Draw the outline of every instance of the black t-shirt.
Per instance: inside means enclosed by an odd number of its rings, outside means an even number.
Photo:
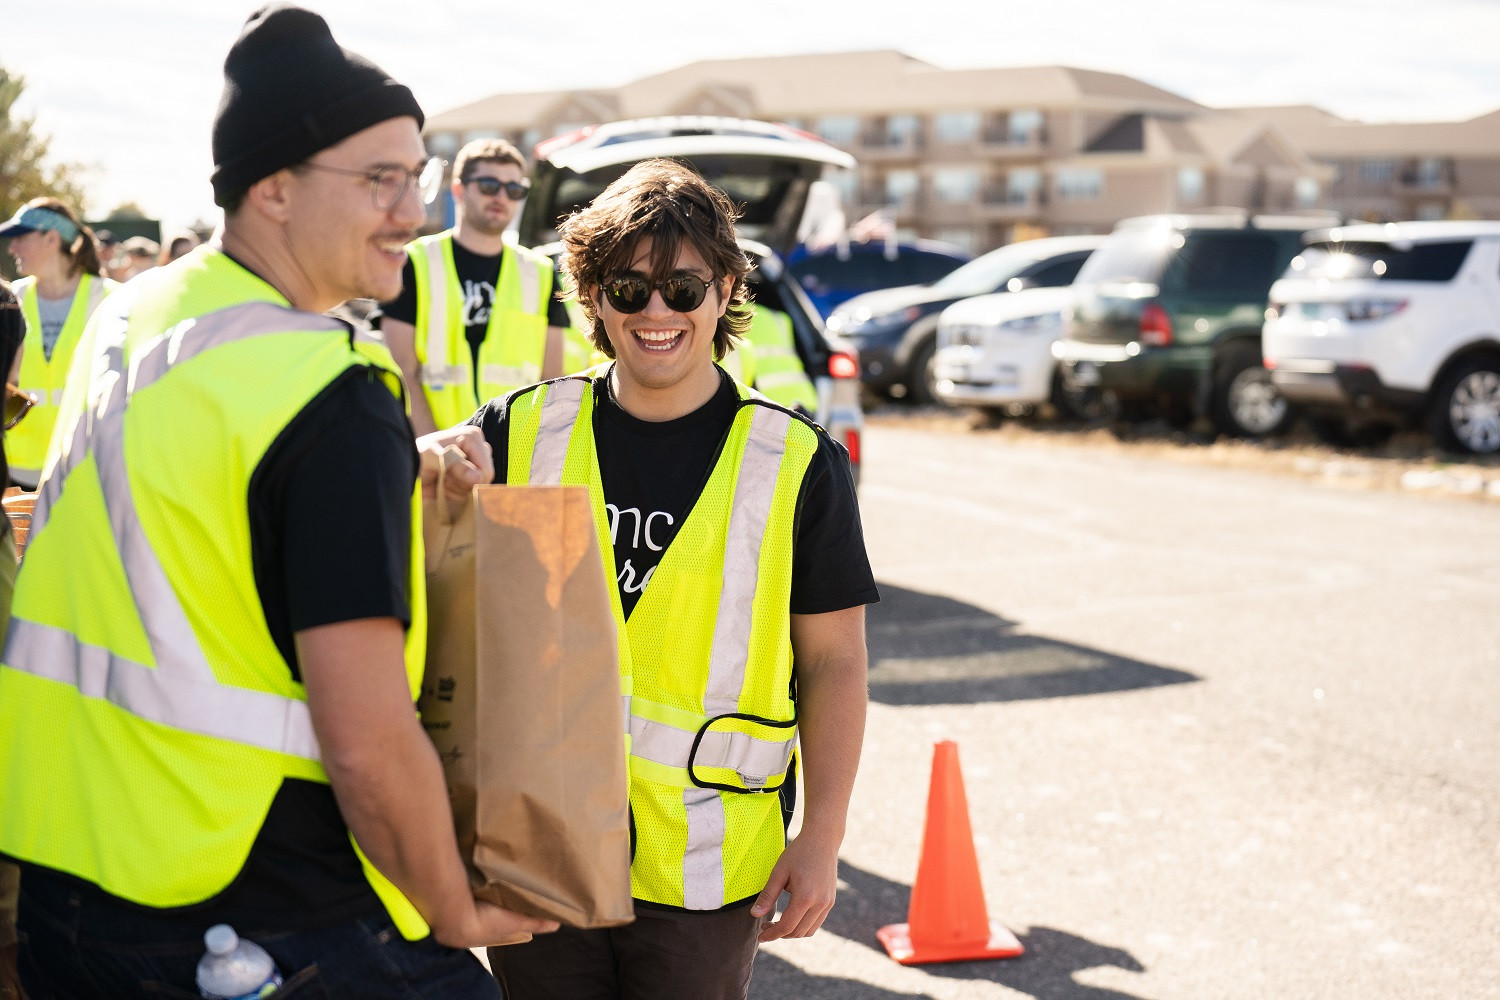
[[[293,677],[301,678],[293,643],[296,630],[357,619],[393,617],[410,624],[408,584],[412,495],[419,467],[411,427],[401,403],[372,368],[347,370],[291,421],[269,449],[251,477],[248,500],[253,573],[268,628]],[[223,892],[208,901],[172,912],[199,913],[243,930],[310,930],[383,911],[365,877],[329,784],[286,777],[276,795],[241,872]],[[58,873],[29,869],[26,877],[58,878],[99,896],[103,892]]]
[[[623,611],[629,616],[656,565],[708,481],[739,405],[733,382],[721,373],[721,387],[708,403],[684,417],[662,422],[643,421],[628,414],[613,398],[607,375],[595,380],[595,435],[603,493],[613,532],[614,554]],[[819,444],[801,484],[796,519],[790,611],[795,614],[824,613],[877,602],[878,593],[867,556],[848,458],[842,447],[820,430]],[[480,427],[493,450],[497,482],[504,482],[508,452],[506,399],[495,399],[482,406],[468,422]]]
[[[452,244],[454,265],[463,297],[462,318],[471,352],[472,362],[471,371],[475,373],[477,392],[478,354],[486,334],[503,260],[503,253],[491,256],[474,253],[454,240]],[[415,326],[417,314],[417,297],[414,265],[409,255],[402,272],[402,292],[398,297],[381,306],[381,314]],[[548,301],[548,326],[567,328],[570,322],[566,309],[554,293]],[[553,289],[555,294],[558,284],[554,277]]]

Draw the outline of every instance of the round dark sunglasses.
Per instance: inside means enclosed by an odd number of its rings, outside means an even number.
[[[664,303],[673,311],[686,313],[697,309],[703,302],[708,290],[715,282],[702,279],[693,273],[676,273],[657,284],[650,283],[645,277],[635,274],[618,275],[603,282],[602,288],[606,299],[616,311],[626,314],[639,313],[647,307],[653,291],[660,291]]]
[[[483,196],[494,196],[503,190],[510,200],[518,201],[525,197],[530,188],[530,182],[526,180],[505,182],[493,177],[482,176],[470,178],[466,183],[474,185]]]

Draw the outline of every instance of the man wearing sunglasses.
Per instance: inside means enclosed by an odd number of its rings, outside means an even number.
[[[553,927],[473,899],[459,852],[440,763],[413,710],[423,668],[425,597],[417,515],[418,454],[404,413],[399,369],[376,337],[324,315],[349,298],[389,299],[398,291],[405,250],[442,178],[419,138],[423,114],[410,90],[335,41],[321,16],[276,3],[253,13],[225,59],[225,87],[213,127],[214,199],[225,211],[221,240],[141,276],[105,300],[85,330],[62,400],[0,666],[0,772],[6,776],[0,855],[22,862],[20,974],[31,995],[50,998],[192,996],[206,928],[222,922],[265,947],[280,970],[287,996],[500,997],[470,948]],[[472,452],[486,470],[489,456],[476,432]]]
[[[456,158],[452,188],[455,228],[411,243],[400,296],[382,306],[382,330],[412,392],[412,423],[418,435],[460,424],[484,400],[562,373],[567,310],[554,294],[552,262],[506,239],[506,232],[529,189],[523,157],[509,142],[484,138],[465,145]]]
[[[651,160],[633,168],[562,226],[565,274],[587,316],[594,345],[614,363],[491,401],[471,418],[492,447],[498,482],[588,485],[606,569],[618,580],[612,595],[629,709],[635,923],[606,930],[565,930],[490,954],[492,967],[514,1000],[664,996],[712,1000],[746,997],[758,941],[812,935],[835,901],[838,851],[860,751],[866,704],[864,606],[879,599],[864,546],[847,454],[811,421],[733,381],[717,363],[749,323],[748,260],[736,241],[729,198],[680,163]],[[806,804],[799,834],[786,842],[801,758]],[[788,897],[780,918],[771,919],[784,892]]]

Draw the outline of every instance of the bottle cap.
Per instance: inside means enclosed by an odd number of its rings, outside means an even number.
[[[238,944],[239,939],[233,928],[227,924],[216,924],[205,931],[204,942],[209,952],[216,955],[227,955],[234,951]]]

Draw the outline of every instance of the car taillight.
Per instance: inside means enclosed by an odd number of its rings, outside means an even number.
[[[595,126],[587,126],[544,140],[536,144],[533,151],[533,159],[538,162],[549,158],[552,153],[575,143],[591,135],[595,130]]]
[[[833,353],[829,359],[829,375],[836,379],[859,379],[859,366],[856,358],[846,353]]]
[[[1167,346],[1172,343],[1173,335],[1171,320],[1165,309],[1158,303],[1152,302],[1145,305],[1140,315],[1139,340],[1142,344],[1159,347]]]
[[[852,465],[857,467],[861,462],[860,451],[861,434],[859,430],[853,427],[846,429],[844,436],[844,443]]]
[[[1262,362],[1264,368],[1268,370],[1275,370],[1277,363],[1274,358],[1265,357]]]

